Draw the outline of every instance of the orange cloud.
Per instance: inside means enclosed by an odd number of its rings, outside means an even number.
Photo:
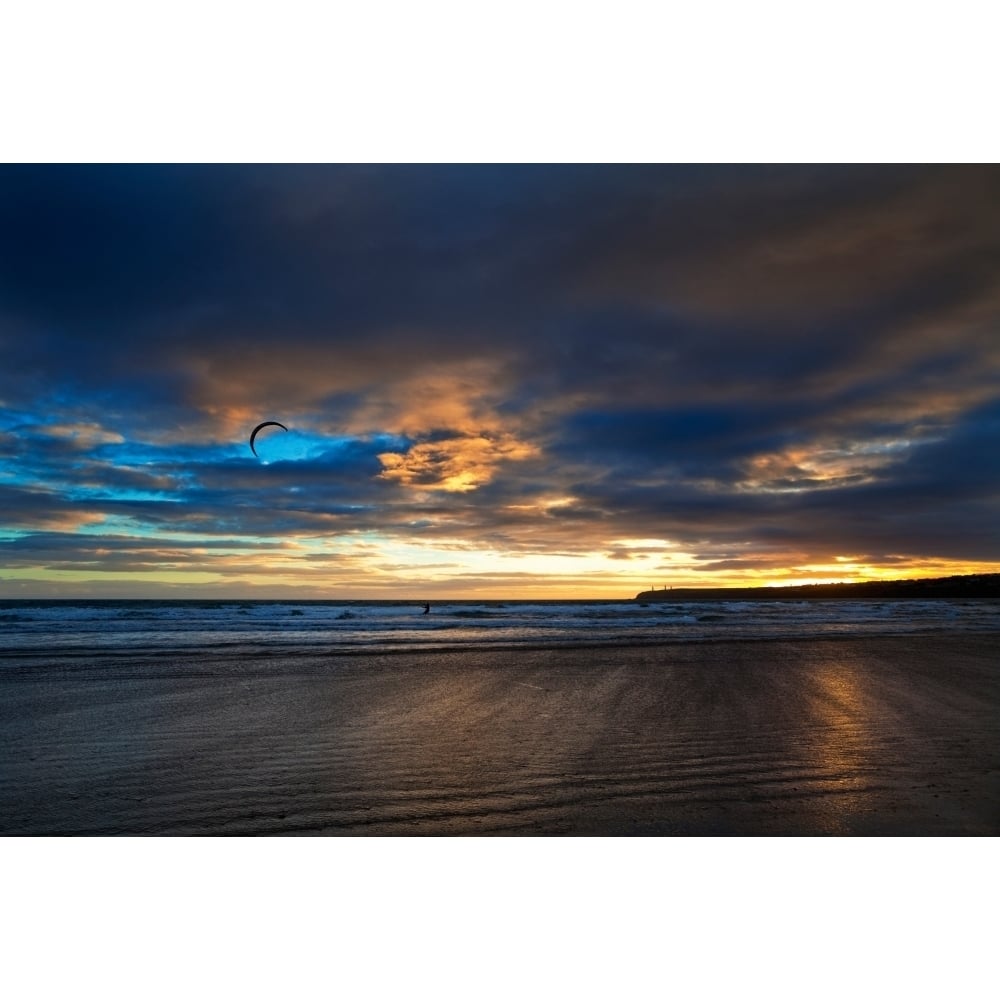
[[[395,375],[389,371],[367,394],[351,418],[349,430],[360,433],[379,430],[416,437],[437,430],[450,430],[464,434],[501,432],[506,427],[497,412],[507,393],[502,363],[491,358],[472,361],[428,364]]]
[[[39,425],[31,428],[33,433],[59,439],[67,442],[75,449],[82,451],[99,445],[112,443],[116,444],[124,442],[124,437],[118,432],[106,430],[98,424],[93,422],[86,423]]]
[[[537,457],[539,449],[530,443],[518,440],[513,434],[501,433],[460,436],[439,441],[416,444],[406,453],[384,453],[377,456],[384,466],[381,478],[420,490],[439,490],[447,492],[467,492],[485,484],[491,480],[501,463]]]
[[[877,470],[900,460],[913,443],[904,439],[886,438],[847,443],[817,443],[810,446],[789,448],[782,451],[757,455],[744,463],[744,478],[738,486],[747,490],[781,491],[838,487],[849,481],[854,484],[872,481]]]

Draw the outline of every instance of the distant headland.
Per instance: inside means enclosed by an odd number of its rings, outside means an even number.
[[[727,588],[691,588],[655,589],[639,593],[634,600],[644,602],[665,601],[678,602],[724,600],[731,601],[749,600],[760,601],[774,600],[889,599],[980,598],[1000,598],[1000,573],[957,576],[929,579],[860,582],[856,583],[823,583],[788,586],[766,586]]]

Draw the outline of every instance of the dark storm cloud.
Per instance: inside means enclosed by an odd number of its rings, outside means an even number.
[[[540,244],[556,237],[562,220],[554,212],[535,211],[575,188],[573,177],[582,169],[393,167],[25,167],[6,167],[0,211],[4,229],[2,297],[12,310],[36,321],[121,331],[137,320],[155,334],[156,320],[199,308],[216,308],[232,319],[254,319],[268,327],[291,325],[297,333],[350,332],[407,318],[417,306],[425,319],[469,315],[471,293],[490,291],[499,299],[499,278],[540,262]],[[529,228],[520,249],[512,236]]]
[[[914,556],[1000,560],[997,389],[1000,365],[1000,171],[992,167],[541,166],[507,167],[5,166],[0,173],[0,528],[42,532],[123,520],[148,531],[248,537],[338,533],[442,541],[459,537],[513,552],[605,552],[624,564],[638,555],[615,539],[662,538],[687,547],[709,573],[852,552],[888,563]],[[278,418],[304,441],[302,453],[260,465],[245,447],[250,426]]]
[[[1000,245],[1000,177],[994,167],[910,167],[721,168],[706,175],[694,190],[662,184],[659,194],[643,191],[629,208],[609,214],[588,266],[604,288],[711,315],[742,318],[755,313],[782,328],[811,319],[854,313],[892,300],[904,306],[910,296],[925,306],[949,304],[979,288],[994,287],[997,255]]]
[[[567,456],[584,452],[597,459],[602,470],[621,466],[665,471],[678,466],[696,467],[699,471],[709,466],[716,467],[730,459],[776,447],[794,438],[795,430],[790,421],[798,410],[792,405],[778,403],[772,406],[765,404],[752,408],[738,406],[693,407],[659,410],[583,411],[573,415],[563,424],[563,436],[559,446]]]

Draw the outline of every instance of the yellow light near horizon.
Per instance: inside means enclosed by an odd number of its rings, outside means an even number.
[[[912,559],[879,566],[857,554],[832,555],[812,562],[802,559],[747,570],[737,563],[731,570],[712,570],[704,552],[686,551],[661,538],[620,538],[604,543],[605,549],[586,551],[515,551],[492,548],[458,537],[422,541],[385,538],[372,534],[282,539],[279,550],[197,547],[154,547],[141,551],[135,572],[110,561],[106,570],[92,564],[70,569],[24,566],[0,572],[0,580],[23,589],[24,584],[57,585],[61,596],[101,594],[101,584],[114,583],[123,589],[135,584],[135,596],[195,597],[199,595],[256,594],[262,597],[288,594],[307,599],[406,599],[419,596],[428,599],[628,599],[651,589],[756,587],[924,578],[1000,572],[1000,565]]]
[[[221,582],[224,578],[219,572],[171,570],[124,570],[106,571],[94,568],[75,570],[53,569],[45,567],[23,567],[3,571],[3,579],[37,580],[48,582],[88,582],[99,581],[168,583],[174,585],[198,585]]]
[[[868,582],[918,579],[995,573],[1000,572],[1000,565],[985,563],[955,563],[943,560],[881,566],[874,564],[849,561],[849,557],[834,557],[845,561],[799,565],[777,574],[771,574],[767,582],[758,585],[773,586],[796,586],[814,584]]]

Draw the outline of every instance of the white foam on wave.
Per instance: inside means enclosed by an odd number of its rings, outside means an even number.
[[[631,602],[443,602],[424,615],[422,605],[385,602],[122,601],[65,602],[0,602],[0,650],[12,653],[45,650],[141,651],[148,652],[219,647],[293,648],[302,652],[503,646],[630,644],[728,639],[808,638],[844,635],[902,635],[936,631],[969,632],[1000,631],[1000,602],[991,600],[941,601],[831,601],[662,603],[644,605]]]

